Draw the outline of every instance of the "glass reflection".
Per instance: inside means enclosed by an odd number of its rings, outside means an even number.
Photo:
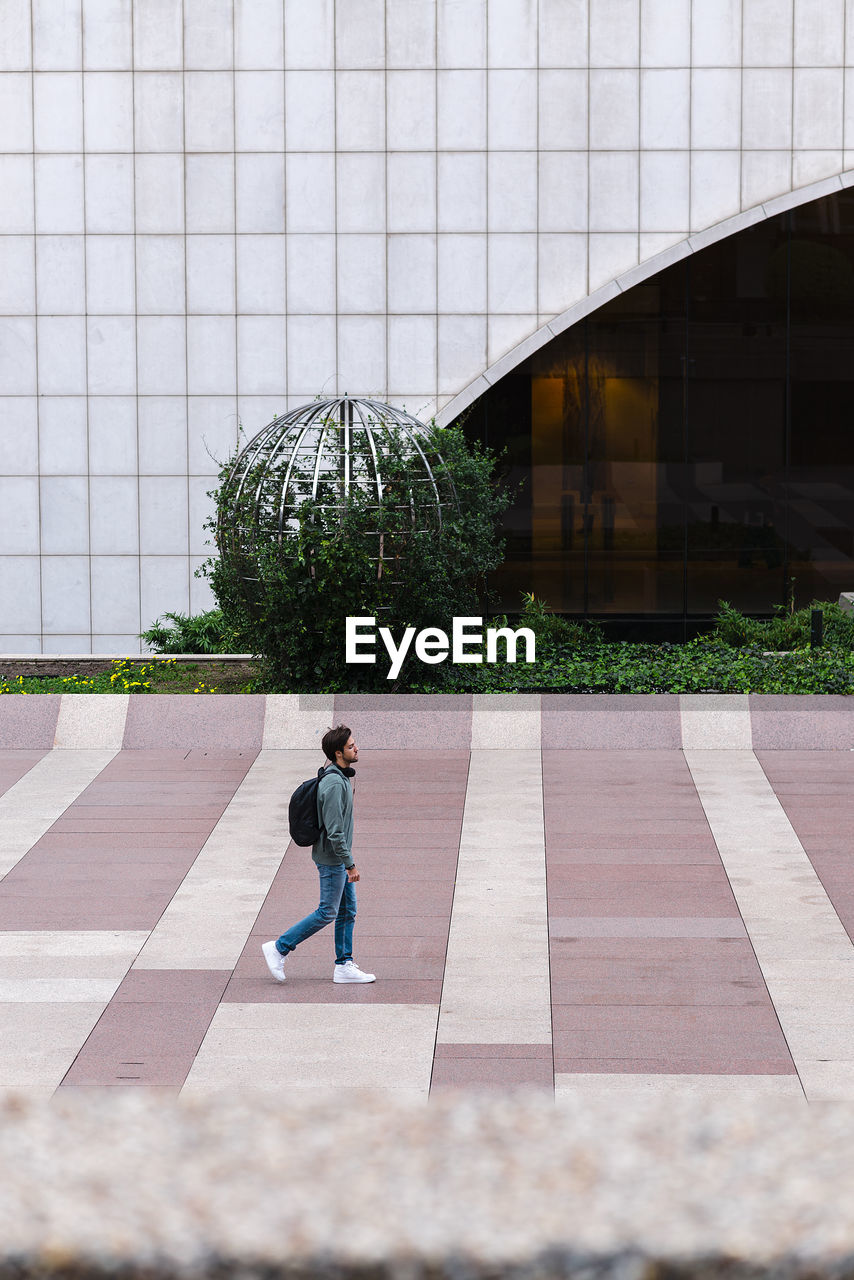
[[[679,635],[693,634],[725,598],[747,613],[768,614],[793,592],[796,605],[854,588],[854,429],[851,422],[854,358],[854,194],[845,191],[749,229],[688,258],[617,298],[543,348],[483,396],[466,419],[466,430],[503,454],[502,467],[517,495],[507,515],[507,558],[493,583],[503,610],[518,610],[522,590],[530,590],[566,614],[680,623]]]

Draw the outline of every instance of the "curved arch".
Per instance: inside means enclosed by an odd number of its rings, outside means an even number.
[[[552,339],[597,310],[619,294],[628,290],[692,254],[758,223],[827,195],[854,186],[854,170],[847,171],[775,197],[690,236],[630,269],[569,307],[508,352],[471,382],[436,414],[436,423],[441,426],[447,425],[501,379]]]

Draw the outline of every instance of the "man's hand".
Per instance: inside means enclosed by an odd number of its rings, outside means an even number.
[[[352,883],[360,881],[360,875],[355,865],[347,869],[348,882]]]

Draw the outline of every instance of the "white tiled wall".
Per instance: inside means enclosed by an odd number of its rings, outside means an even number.
[[[445,420],[512,364],[517,343],[544,340],[596,303],[585,300],[657,255],[688,252],[687,238],[787,193],[839,176],[854,159],[854,5],[844,0],[154,0],[4,0],[0,5],[0,651],[136,649],[136,633],[165,609],[199,610],[211,602],[205,583],[192,575],[206,555],[207,492],[242,428],[250,435],[274,415],[322,392],[368,393]]]

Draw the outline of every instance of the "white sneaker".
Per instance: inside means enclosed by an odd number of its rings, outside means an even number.
[[[334,964],[333,981],[337,983],[370,983],[376,981],[376,976],[362,971],[351,959],[342,964]]]
[[[263,944],[261,949],[268,967],[273,977],[279,982],[286,982],[286,977],[284,970],[284,961],[285,957],[279,952],[274,939]]]

